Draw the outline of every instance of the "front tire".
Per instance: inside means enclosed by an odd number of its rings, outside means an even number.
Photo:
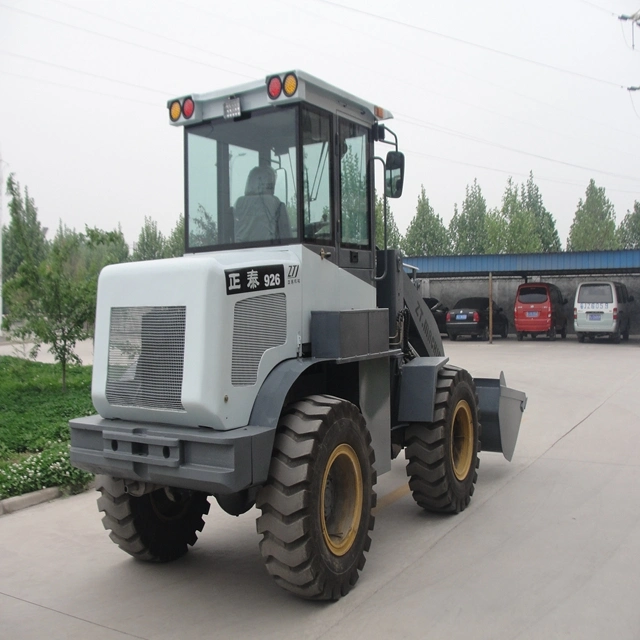
[[[447,365],[438,372],[434,418],[433,423],[419,423],[408,426],[405,434],[406,448],[405,455],[408,460],[407,473],[414,500],[426,510],[435,512],[458,513],[466,508],[474,492],[479,463],[478,454],[480,447],[480,426],[478,420],[478,400],[474,381],[467,371]]]
[[[97,488],[101,493],[101,497],[97,500],[99,511],[105,514],[102,519],[105,529],[110,530],[110,539],[124,551],[139,560],[154,562],[167,562],[177,559],[186,553],[189,546],[193,546],[197,540],[197,532],[203,531],[204,523],[203,516],[209,512],[210,505],[206,493],[167,488],[162,488],[136,498],[125,491],[124,480],[107,476],[97,476]]]
[[[257,522],[257,531],[264,536],[259,546],[267,569],[281,587],[306,599],[337,600],[348,593],[357,581],[371,543],[369,532],[375,524],[371,511],[377,499],[373,489],[376,478],[371,437],[357,408],[349,402],[327,395],[315,395],[295,403],[286,410],[279,424],[267,483],[258,494],[256,504],[263,511]]]

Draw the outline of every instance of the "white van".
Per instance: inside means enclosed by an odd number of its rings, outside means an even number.
[[[614,343],[619,343],[621,338],[628,340],[630,328],[630,314],[629,303],[633,301],[633,296],[629,295],[625,285],[618,282],[605,281],[607,282],[586,282],[579,284],[576,293],[574,305],[574,327],[579,341],[583,343],[587,335],[591,341],[597,336],[608,336]]]

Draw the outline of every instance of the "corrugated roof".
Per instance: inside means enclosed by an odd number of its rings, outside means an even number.
[[[403,262],[417,268],[418,277],[457,277],[484,276],[490,272],[497,276],[502,275],[557,275],[623,273],[640,273],[640,250],[622,250],[618,251],[570,252],[542,254],[515,254],[456,256],[435,256],[405,257]]]

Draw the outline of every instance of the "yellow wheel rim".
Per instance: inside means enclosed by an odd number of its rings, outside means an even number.
[[[468,475],[472,464],[474,445],[474,434],[472,413],[468,403],[464,400],[460,400],[455,408],[452,422],[451,445],[451,457],[454,474],[458,480],[463,481]]]
[[[348,552],[354,543],[360,523],[363,501],[362,472],[358,458],[353,448],[344,442],[334,449],[326,465],[321,485],[320,518],[323,537],[328,548],[335,556],[342,556]]]

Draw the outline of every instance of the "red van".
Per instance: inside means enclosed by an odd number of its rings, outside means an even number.
[[[527,333],[534,340],[538,334],[543,334],[554,341],[558,332],[564,340],[566,336],[568,318],[564,308],[567,303],[567,299],[562,294],[558,287],[549,283],[538,282],[522,284],[518,287],[514,308],[514,318],[517,337],[520,342]]]

